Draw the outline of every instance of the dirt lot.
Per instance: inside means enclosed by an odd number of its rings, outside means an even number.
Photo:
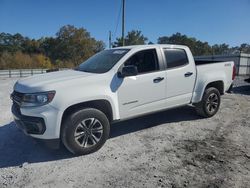
[[[250,187],[250,86],[239,80],[236,81],[236,87],[233,94],[227,94],[223,96],[220,110],[216,116],[206,119],[199,118],[192,107],[186,107],[162,112],[112,125],[111,136],[102,149],[95,153],[85,156],[75,157],[68,153],[65,149],[53,150],[41,144],[26,136],[14,126],[10,112],[10,102],[8,96],[15,81],[14,79],[0,79],[0,187],[126,187],[207,187],[211,188],[224,187]]]

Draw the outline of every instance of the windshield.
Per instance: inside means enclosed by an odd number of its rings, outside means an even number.
[[[104,73],[108,71],[129,51],[129,49],[112,49],[110,50],[106,50],[102,51],[91,57],[81,64],[79,66],[77,69],[77,70],[86,72],[97,73]]]

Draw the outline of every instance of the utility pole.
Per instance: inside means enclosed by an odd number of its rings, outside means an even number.
[[[122,0],[122,46],[125,46],[124,29],[125,31],[125,0]]]
[[[111,31],[109,31],[109,49],[112,48],[112,42],[111,35]]]

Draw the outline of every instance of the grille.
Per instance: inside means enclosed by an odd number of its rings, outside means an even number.
[[[13,102],[12,109],[12,111],[16,116],[20,116],[21,115],[20,106],[15,102]]]
[[[24,95],[25,94],[18,92],[14,91],[11,95],[11,97],[14,103],[15,103],[19,105],[20,105],[21,101],[22,103],[22,99]]]

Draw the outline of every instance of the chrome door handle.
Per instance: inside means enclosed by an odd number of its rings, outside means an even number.
[[[188,77],[192,75],[194,73],[192,72],[188,72],[183,75],[186,77]]]
[[[164,77],[158,77],[153,80],[154,83],[158,83],[162,81],[163,79],[164,81]]]

